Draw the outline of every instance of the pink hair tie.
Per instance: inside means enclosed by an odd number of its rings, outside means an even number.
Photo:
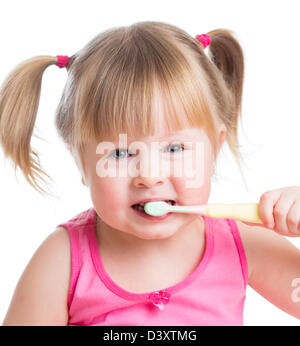
[[[57,63],[56,65],[60,68],[66,67],[67,63],[68,65],[69,57],[67,56],[57,55]]]
[[[205,49],[211,42],[211,40],[209,36],[210,35],[204,34],[200,35],[196,35],[196,37],[202,44],[204,48]]]

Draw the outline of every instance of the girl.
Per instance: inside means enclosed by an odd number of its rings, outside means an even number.
[[[144,203],[153,200],[165,200],[172,204],[195,205],[208,203],[210,191],[210,179],[214,172],[214,163],[225,139],[238,163],[242,159],[238,149],[237,127],[241,106],[244,66],[242,48],[229,30],[216,30],[193,37],[175,26],[158,22],[141,22],[130,26],[111,29],[100,34],[73,56],[38,56],[23,62],[9,75],[2,87],[0,97],[0,116],[1,142],[4,152],[24,174],[28,182],[39,192],[46,192],[37,180],[45,182],[36,152],[30,146],[39,100],[42,76],[47,67],[54,64],[68,69],[68,79],[56,113],[56,128],[73,156],[82,175],[82,181],[90,191],[93,207],[58,225],[55,231],[43,242],[30,261],[19,281],[3,325],[242,325],[245,294],[248,284],[272,303],[295,317],[300,318],[300,251],[282,236],[300,236],[300,187],[294,186],[265,192],[260,198],[259,210],[263,225],[239,222],[232,219],[216,219],[198,215],[170,213],[161,217],[148,216],[143,210]],[[209,55],[203,50],[208,46]]]

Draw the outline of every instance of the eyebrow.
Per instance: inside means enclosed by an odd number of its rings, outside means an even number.
[[[189,140],[193,141],[193,139],[194,133],[187,133],[184,131],[183,131],[167,136],[162,136],[155,139],[153,140],[161,141],[162,139],[166,139],[164,140],[168,141],[176,139],[180,139],[179,138],[183,140],[189,139]],[[132,143],[130,142],[139,141],[140,141],[140,139],[138,140],[136,139],[138,138],[134,137],[127,136],[127,145],[129,145]],[[111,141],[116,147],[118,147],[119,141],[119,139],[116,139]],[[102,156],[105,154],[101,154]],[[150,135],[149,137],[151,137]],[[99,153],[98,155],[100,155]]]
[[[178,133],[171,135],[167,136],[163,136],[155,138],[153,139],[156,140],[160,140],[158,141],[165,139],[169,140],[173,139],[186,138],[190,138],[194,136],[194,134],[192,133],[190,134],[183,132],[179,133]],[[136,140],[136,138],[130,137],[128,136],[127,138],[129,142]],[[151,136],[154,137],[156,136]],[[149,137],[151,137],[150,135]]]

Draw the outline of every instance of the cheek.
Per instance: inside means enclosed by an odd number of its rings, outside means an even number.
[[[102,178],[98,177],[98,178],[92,181],[90,185],[90,191],[93,203],[97,211],[103,210],[103,212],[110,214],[115,214],[119,208],[123,207],[127,202],[127,181],[125,181],[121,178]]]
[[[126,211],[129,204],[128,199],[127,186],[127,182],[121,180],[124,179],[114,178],[98,178],[97,182],[93,182],[90,186],[90,192],[93,205],[99,216],[106,224],[116,229],[123,230],[126,224],[126,218],[123,216],[126,215]]]
[[[187,178],[173,178],[173,185],[179,197],[179,201],[185,204],[206,204],[209,198],[211,186],[210,180],[210,176],[206,175],[207,176],[201,176],[200,180],[197,177],[193,179],[191,178],[185,179]]]
[[[214,158],[205,151],[197,160],[191,156],[185,161],[184,166],[184,174],[180,177],[174,177],[172,178],[174,186],[180,199],[182,203],[199,204],[206,204],[209,198],[211,186],[211,178],[213,171],[214,164],[212,160]]]

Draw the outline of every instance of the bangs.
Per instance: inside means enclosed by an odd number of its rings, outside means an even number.
[[[157,120],[162,120],[168,133],[176,132],[188,127],[203,127],[213,134],[214,128],[210,106],[211,100],[207,99],[209,92],[208,84],[198,64],[192,65],[176,45],[167,40],[164,42],[162,35],[159,39],[152,37],[148,38],[143,36],[143,40],[123,39],[118,48],[118,53],[114,56],[109,49],[105,55],[105,50],[101,50],[102,56],[89,57],[85,62],[88,67],[82,77],[81,83],[83,87],[78,89],[77,102],[78,109],[74,111],[78,117],[75,125],[75,129],[77,145],[82,146],[87,139],[97,141],[116,140],[120,133],[126,134],[130,137],[149,136],[155,136]],[[158,115],[164,119],[157,119]]]

